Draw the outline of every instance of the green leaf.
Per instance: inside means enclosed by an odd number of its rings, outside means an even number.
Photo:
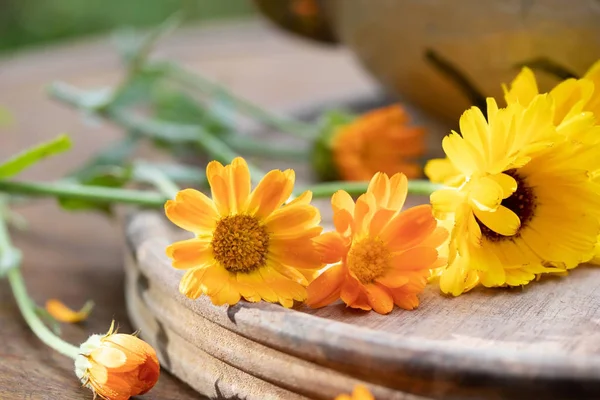
[[[86,172],[86,179],[76,180],[78,184],[89,186],[116,188],[120,188],[127,184],[132,179],[133,171],[132,167],[106,166],[100,166]],[[110,215],[112,212],[111,205],[106,203],[87,200],[64,198],[58,197],[59,206],[68,211],[85,211],[96,210]]]
[[[70,139],[67,135],[59,135],[56,139],[36,146],[22,152],[11,158],[2,164],[0,164],[0,179],[6,179],[18,174],[27,168],[50,156],[69,150],[71,147],[72,143]]]

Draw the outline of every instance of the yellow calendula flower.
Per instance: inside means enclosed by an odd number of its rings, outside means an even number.
[[[340,190],[333,195],[331,202],[334,213],[333,218],[336,230],[322,235],[316,240],[325,262],[335,264],[320,274],[308,287],[307,305],[316,308],[325,306],[339,299],[345,302],[347,306],[364,310],[372,310],[385,315],[393,310],[394,304],[404,309],[412,310],[419,305],[418,294],[423,291],[429,277],[431,268],[435,268],[439,259],[437,249],[447,238],[449,231],[437,226],[430,205],[421,205],[402,211],[407,195],[407,179],[402,173],[390,177],[380,172],[371,179],[367,192],[359,197],[355,203],[347,192]]]
[[[133,396],[141,395],[149,391],[157,383],[160,373],[160,366],[154,349],[136,336],[125,334],[120,334],[115,331],[113,323],[106,335],[92,335],[80,347],[80,352],[75,361],[75,371],[82,384],[92,390],[95,396],[108,400],[126,400]]]
[[[440,271],[440,286],[443,292],[458,295],[474,286],[477,280],[488,287],[524,285],[534,279],[537,274],[572,268],[592,257],[597,236],[600,232],[598,217],[600,210],[599,187],[589,179],[589,174],[600,167],[600,158],[594,146],[580,145],[576,139],[589,136],[589,130],[594,129],[592,113],[567,118],[558,126],[554,125],[555,103],[550,95],[537,95],[525,106],[518,102],[509,104],[505,109],[499,109],[493,99],[487,99],[487,120],[479,109],[474,107],[463,114],[460,120],[460,134],[455,132],[443,139],[443,147],[448,159],[431,161],[426,168],[426,173],[432,181],[443,183],[449,187],[434,192],[430,197],[436,218],[453,224],[449,246],[448,265]]]
[[[200,192],[192,189],[186,189],[179,192],[174,200],[169,200],[165,206],[166,215],[176,225],[195,234],[194,238],[174,243],[167,248],[167,254],[172,260],[173,268],[187,270],[180,283],[180,292],[193,299],[203,294],[208,295],[215,305],[235,304],[242,298],[252,302],[263,300],[280,303],[286,307],[292,307],[294,300],[302,301],[306,299],[306,287],[316,271],[322,266],[320,256],[313,244],[313,239],[321,233],[319,210],[310,204],[312,194],[308,191],[284,205],[292,193],[295,177],[294,171],[270,170],[252,192],[248,166],[242,158],[237,158],[227,167],[213,160],[207,167],[207,177],[211,187],[212,199]]]
[[[367,387],[363,385],[356,385],[353,390],[352,395],[343,394],[336,397],[335,400],[375,400],[375,397],[372,395]]]
[[[557,126],[568,117],[572,117],[583,112],[592,112],[597,116],[596,118],[600,123],[600,61],[597,61],[585,74],[582,79],[567,79],[561,82],[549,92],[555,103],[554,118],[554,122]],[[516,103],[517,102],[526,107],[539,92],[535,76],[531,69],[525,67],[513,81],[509,87],[504,86],[506,104]]]

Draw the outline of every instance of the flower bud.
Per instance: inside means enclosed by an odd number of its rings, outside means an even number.
[[[133,396],[146,393],[153,387],[159,378],[160,366],[154,349],[145,342],[133,335],[115,333],[114,322],[106,335],[92,335],[80,347],[80,353],[75,362],[75,371],[82,384],[93,391],[95,395],[108,400],[126,400]]]

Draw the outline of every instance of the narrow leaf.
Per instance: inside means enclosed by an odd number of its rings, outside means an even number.
[[[60,153],[70,149],[72,143],[70,139],[67,135],[61,135],[56,138],[48,142],[36,146],[22,152],[14,156],[2,164],[0,164],[0,179],[6,179],[18,174],[27,168],[50,156]]]

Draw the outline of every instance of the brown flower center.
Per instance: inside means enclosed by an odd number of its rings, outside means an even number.
[[[391,255],[389,251],[381,240],[368,237],[353,245],[350,250],[347,257],[347,266],[357,277],[361,283],[365,284],[373,282],[374,280],[383,275],[390,265]]]
[[[250,272],[259,268],[266,264],[267,254],[269,242],[269,235],[265,227],[261,225],[255,217],[247,215],[234,215],[224,217],[219,220],[216,226],[211,243],[215,259],[227,270],[233,272]]]
[[[529,186],[526,180],[517,173],[516,169],[512,169],[504,172],[506,174],[514,178],[517,183],[517,190],[510,196],[503,200],[501,204],[515,213],[519,217],[521,224],[520,230],[524,228],[533,217],[536,207],[536,197],[533,188]],[[494,231],[489,228],[476,218],[481,230],[483,236],[492,241],[498,241],[520,235],[518,231],[514,236],[508,237],[500,234]]]

